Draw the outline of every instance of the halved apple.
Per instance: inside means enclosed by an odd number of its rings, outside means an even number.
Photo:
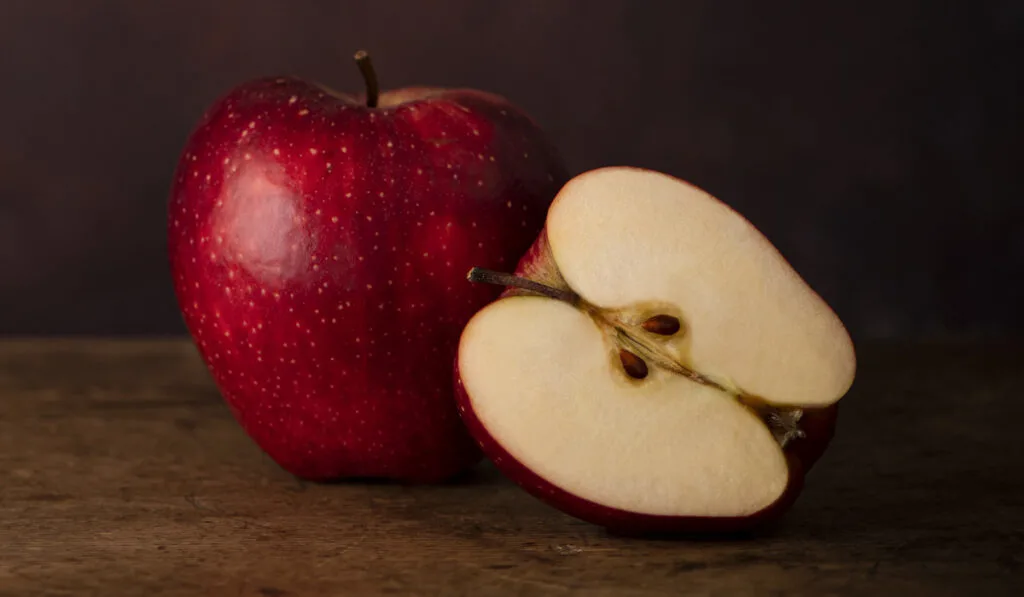
[[[507,285],[508,292],[474,316],[462,332],[456,366],[459,407],[471,433],[499,469],[530,492],[570,515],[617,530],[632,532],[742,529],[782,514],[799,494],[804,474],[823,452],[834,432],[836,405],[852,384],[856,368],[853,345],[841,321],[753,225],[721,201],[682,181],[650,170],[612,166],[581,174],[564,186],[549,210],[545,229],[513,275],[475,268],[469,280]]]

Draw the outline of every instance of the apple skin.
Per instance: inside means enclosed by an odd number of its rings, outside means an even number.
[[[450,372],[460,332],[472,314],[496,298],[501,289],[465,284],[465,271],[477,264],[511,267],[542,229],[548,205],[568,177],[559,155],[533,120],[502,97],[476,90],[411,88],[382,93],[378,107],[294,77],[259,78],[234,88],[209,108],[188,138],[174,175],[168,210],[168,251],[173,285],[184,322],[216,384],[240,425],[267,455],[294,476],[316,481],[366,477],[425,483],[447,480],[474,465],[482,457],[457,415]]]
[[[733,533],[755,530],[778,520],[791,508],[802,491],[805,476],[823,454],[834,437],[838,416],[838,402],[826,408],[805,410],[800,423],[806,436],[790,442],[784,450],[789,470],[789,483],[777,501],[759,512],[743,517],[693,517],[654,515],[630,512],[602,505],[569,493],[534,473],[505,450],[490,434],[473,410],[471,400],[462,383],[456,357],[454,375],[459,412],[465,424],[483,452],[506,477],[540,500],[570,516],[603,527],[616,534],[649,536],[686,534]],[[534,243],[519,262],[515,274],[558,288],[566,288],[551,254],[546,234],[543,230]],[[522,290],[511,288],[504,291],[501,298],[523,294]]]

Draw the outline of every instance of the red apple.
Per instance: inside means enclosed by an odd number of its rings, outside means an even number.
[[[367,477],[431,483],[454,476],[481,458],[457,415],[450,371],[461,329],[472,314],[497,296],[499,289],[466,286],[464,272],[475,263],[512,266],[542,227],[547,206],[566,177],[562,163],[536,123],[502,97],[471,89],[407,88],[378,94],[375,77],[364,52],[356,55],[367,84],[367,93],[357,99],[293,77],[262,78],[237,86],[208,110],[188,139],[175,174],[169,204],[169,257],[175,292],[188,329],[218,387],[243,428],[270,457],[294,475],[313,480]]]
[[[643,533],[744,530],[777,518],[790,507],[801,491],[804,476],[826,449],[834,433],[838,402],[854,381],[855,351],[842,322],[753,225],[716,198],[671,176],[633,168],[601,168],[568,181],[553,202],[542,233],[511,275],[474,267],[469,280],[509,286],[506,295],[474,315],[462,334],[455,370],[461,413],[474,437],[500,470],[533,494],[569,514],[621,533]]]

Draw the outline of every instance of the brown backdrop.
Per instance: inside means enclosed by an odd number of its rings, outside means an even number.
[[[178,333],[183,331],[170,289],[164,255],[164,209],[172,169],[185,137],[205,106],[226,89],[251,76],[285,73],[312,77],[337,88],[359,87],[349,55],[360,46],[372,51],[385,87],[418,83],[473,86],[502,93],[534,115],[560,146],[573,172],[614,163],[658,168],[700,184],[742,211],[772,239],[860,337],[946,333],[1019,333],[1024,330],[1022,278],[1024,258],[1019,155],[1023,155],[1019,105],[1022,4],[1013,0],[946,2],[927,0],[812,2],[741,0],[586,0],[448,1],[128,0],[3,0],[0,16],[0,333]]]

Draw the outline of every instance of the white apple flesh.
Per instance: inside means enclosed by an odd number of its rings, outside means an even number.
[[[470,280],[510,285],[511,291],[476,314],[462,332],[456,366],[462,414],[472,434],[500,469],[538,496],[574,516],[619,530],[676,531],[743,528],[785,511],[799,492],[804,474],[831,439],[836,404],[852,384],[856,367],[853,344],[838,317],[752,224],[722,202],[683,181],[649,170],[615,167],[583,173],[564,186],[549,210],[545,230],[513,276],[475,269]]]

